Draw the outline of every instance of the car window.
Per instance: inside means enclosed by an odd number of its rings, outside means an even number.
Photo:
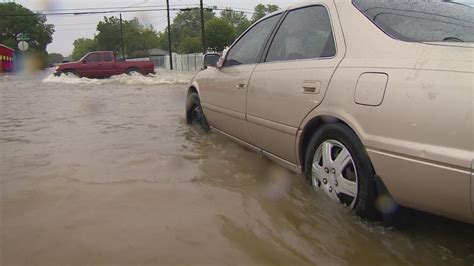
[[[331,57],[335,55],[336,51],[332,32],[330,19],[327,11],[324,6],[313,6],[299,9],[289,12],[279,28],[270,47],[267,55],[266,62],[292,60]]]
[[[96,62],[100,62],[102,61],[102,57],[100,53],[95,53],[91,54],[87,56],[85,61],[88,63]]]
[[[376,0],[353,0],[354,5],[370,20],[386,33],[392,37],[403,41],[416,42],[474,42],[474,8],[467,5],[461,1],[433,0],[428,1],[414,0],[409,1],[403,0],[382,1]]]
[[[103,56],[103,61],[105,62],[109,62],[113,61],[113,57],[111,53],[105,53]]]
[[[225,66],[231,66],[245,64],[252,64],[257,63],[259,59],[258,57],[266,39],[278,21],[281,15],[280,15],[273,16],[262,21],[257,24],[248,31],[237,42],[229,51],[225,62]]]

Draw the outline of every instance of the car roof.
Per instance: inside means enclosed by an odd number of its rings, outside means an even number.
[[[258,20],[258,22],[267,18],[284,12],[288,10],[291,10],[307,6],[318,4],[328,4],[326,3],[333,0],[307,0],[297,3],[293,4],[281,9],[271,13]]]
[[[306,6],[318,4],[327,4],[327,2],[333,1],[331,0],[307,0],[305,1],[304,1],[290,5],[286,10],[290,10],[295,9]]]

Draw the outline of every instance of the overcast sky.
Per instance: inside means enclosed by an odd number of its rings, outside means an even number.
[[[76,39],[82,37],[93,37],[95,32],[97,22],[103,19],[104,14],[92,15],[68,16],[48,16],[48,23],[55,24],[55,32],[53,36],[53,41],[48,47],[48,52],[58,52],[66,56],[71,54],[73,47],[72,43]],[[65,0],[17,0],[16,2],[32,10],[52,10],[74,8],[99,8],[136,6],[159,5],[166,5],[166,0]],[[285,7],[293,3],[301,2],[301,0],[204,0],[204,4],[208,6],[216,6],[220,8],[228,7],[246,9],[252,9],[257,3],[270,4],[276,4],[281,7]],[[130,13],[123,13],[123,19],[130,19],[137,16],[142,24],[152,24],[158,30],[163,30],[166,26],[166,12],[160,11],[152,12]],[[189,6],[199,4],[199,0],[170,0],[170,5]],[[474,5],[474,0],[462,0],[458,1]],[[113,14],[106,14],[109,16]]]

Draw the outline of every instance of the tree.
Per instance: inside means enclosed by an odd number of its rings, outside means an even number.
[[[166,28],[163,32],[159,32],[158,35],[158,43],[157,47],[163,50],[167,50],[166,51],[169,49],[168,44],[168,29],[166,26]]]
[[[126,54],[132,56],[138,56],[140,57],[147,54],[147,50],[158,47],[159,43],[158,35],[152,27],[144,27],[135,19],[133,23],[129,23],[125,28],[124,26],[125,50]]]
[[[233,26],[234,30],[234,38],[235,38],[241,35],[251,24],[251,23],[244,13],[239,11],[235,11],[230,8],[226,8],[225,10],[221,11],[220,16],[223,20],[227,21],[229,24]]]
[[[261,18],[269,14],[278,10],[279,10],[279,7],[276,5],[268,4],[266,5],[262,4],[258,4],[254,9],[254,13],[252,17],[252,22],[255,22]]]
[[[187,53],[202,52],[202,46],[189,45],[190,43],[183,45],[182,43],[186,38],[187,42],[192,41],[197,43],[196,40],[201,40],[201,32],[200,13],[200,9],[189,9],[191,10],[182,11],[178,12],[176,16],[173,20],[173,24],[171,25],[172,41],[172,46],[174,51],[180,53]],[[215,16],[214,12],[210,10],[204,10],[204,18],[206,22],[214,18]],[[190,37],[194,39],[190,39]]]
[[[152,26],[144,28],[143,29],[140,36],[139,42],[143,50],[150,49],[158,47],[159,43],[159,40],[158,35]]]
[[[223,51],[225,47],[231,44],[234,39],[235,34],[234,33],[234,27],[226,20],[222,18],[214,18],[206,22],[205,27],[207,33],[208,41],[208,46],[210,50],[217,51]]]
[[[46,48],[48,44],[52,42],[52,36],[54,32],[54,26],[46,23],[47,20],[45,16],[35,13],[19,4],[12,2],[4,2],[0,4],[0,13],[5,14],[26,14],[26,16],[1,16],[0,23],[0,43],[16,49],[17,47],[17,41],[16,39],[17,35],[21,33],[25,35],[29,38],[28,43],[30,48],[28,52],[35,54],[42,54],[45,58],[46,54]]]
[[[49,53],[47,57],[47,64],[50,65],[63,62],[64,58],[61,54],[57,53]]]
[[[96,50],[103,50],[112,51],[121,56],[121,43],[120,20],[119,18],[113,16],[111,17],[104,17],[104,20],[99,22],[97,26],[97,35],[92,39],[83,38],[77,39],[74,43],[73,59],[77,60],[88,52]],[[137,18],[130,20],[123,20],[122,22],[125,51],[125,55],[136,57],[142,57],[147,55],[147,50],[161,46],[160,45],[160,38],[152,26],[146,27],[141,24]]]
[[[121,49],[121,40],[120,23],[120,19],[116,17],[112,16],[113,17],[104,17],[104,21],[100,21],[97,26],[97,31],[98,33],[95,38],[97,44],[97,48],[101,50],[106,50],[113,51],[117,54]],[[127,24],[127,21],[123,21],[123,24],[126,24]],[[127,27],[124,25],[124,29]]]
[[[84,38],[80,38],[75,40],[73,44],[74,46],[73,52],[72,55],[72,59],[77,61],[89,52],[97,50],[97,47],[96,42],[94,39]]]
[[[182,51],[184,52],[182,53],[190,53],[201,52],[202,50],[202,44],[201,37],[193,37],[187,36],[182,40],[180,44],[177,48],[177,50]]]

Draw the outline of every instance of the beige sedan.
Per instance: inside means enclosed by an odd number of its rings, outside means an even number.
[[[402,206],[425,211],[474,224],[473,132],[474,74],[474,8],[456,2],[428,1],[314,0],[295,5],[261,19],[237,39],[221,57],[212,53],[205,56],[206,69],[195,76],[189,88],[186,108],[188,123],[196,123],[221,133],[294,171],[304,173],[319,193],[325,193],[328,197],[353,209],[357,215],[366,218],[391,217]]]

